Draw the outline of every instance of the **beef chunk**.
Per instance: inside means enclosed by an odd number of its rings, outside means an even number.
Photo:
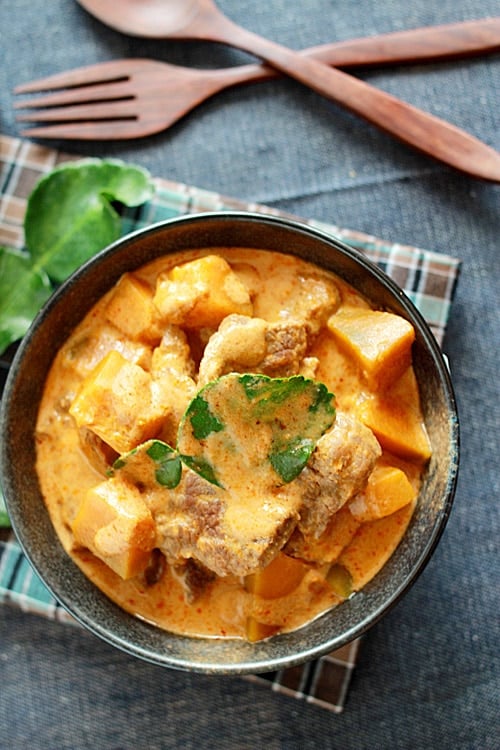
[[[193,559],[188,559],[183,563],[174,567],[174,573],[181,585],[184,591],[185,600],[190,604],[197,600],[204,592],[209,584],[216,578],[215,573]]]
[[[286,377],[299,373],[307,348],[307,336],[305,326],[301,323],[292,321],[287,323],[279,323],[269,324],[265,337],[266,345],[266,354],[259,366],[259,372],[274,377]]]
[[[270,323],[258,318],[250,318],[240,315],[230,315],[222,321],[217,332],[210,338],[200,363],[198,383],[201,386],[229,372],[249,372],[266,374],[272,377],[284,377],[299,373],[307,350],[307,330],[303,323],[292,320],[288,322]]]
[[[339,412],[333,427],[320,438],[308,464],[296,480],[300,486],[303,499],[298,528],[304,535],[310,535],[316,538],[320,536],[332,515],[336,512],[350,499],[362,489],[378,458],[381,454],[381,448],[373,433],[360,422],[352,416]]]
[[[319,536],[334,513],[362,488],[381,450],[372,433],[353,417],[339,413],[333,428],[319,440],[308,464],[294,481],[263,490],[256,475],[251,482],[229,492],[208,482],[190,470],[185,469],[179,487],[165,493],[166,502],[152,504],[160,540],[159,545],[171,564],[182,567],[189,558],[220,576],[234,575],[245,576],[268,564],[282,548],[294,555],[294,542],[306,535]]]
[[[255,371],[259,363],[266,356],[266,348],[265,337],[268,324],[262,319],[233,314],[228,316],[223,320],[218,329],[209,339],[199,366],[198,383],[200,387],[229,372],[244,372]]]
[[[185,470],[182,481],[176,489],[168,493],[168,507],[155,513],[160,540],[160,546],[170,563],[176,566],[184,564],[186,560],[192,558],[218,575],[246,575],[269,562],[285,543],[292,532],[298,518],[299,499],[297,493],[287,488],[277,488],[274,497],[264,497],[257,491],[245,497],[237,496],[211,484],[189,470]]]
[[[337,310],[341,299],[339,291],[335,284],[330,280],[318,275],[312,274],[297,277],[295,286],[292,293],[288,298],[282,301],[281,317],[286,320],[291,319],[298,321],[304,324],[309,336],[315,336],[326,323],[329,317]]]

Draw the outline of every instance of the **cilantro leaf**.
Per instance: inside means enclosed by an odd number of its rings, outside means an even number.
[[[203,478],[215,485],[222,486],[218,478],[214,468],[210,462],[202,457],[191,456],[182,454],[181,459],[186,466]]]
[[[149,448],[146,452],[148,456],[155,464],[155,479],[159,485],[172,489],[178,485],[181,477],[182,468],[178,454],[167,444],[158,440],[154,440]]]

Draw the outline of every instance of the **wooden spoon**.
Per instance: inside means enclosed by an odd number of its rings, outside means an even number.
[[[180,3],[176,0],[121,0],[120,4],[112,0],[78,0],[82,6],[106,24],[126,33],[176,39],[196,39],[219,42],[242,49],[261,58],[277,69],[311,88],[320,94],[340,104],[411,146],[430,156],[483,179],[500,182],[500,154],[473,137],[433,116],[429,115],[366,83],[314,59],[270,41],[237,25],[223,14],[212,0],[184,0]]]
[[[500,51],[500,16],[417,28],[327,43],[301,50],[299,54],[311,56],[327,64],[338,67],[373,67],[393,64],[431,62],[472,57]],[[77,0],[102,22],[117,30],[132,36],[152,38],[157,36],[158,28],[155,17],[147,12],[152,0],[145,3],[139,13],[136,4],[127,0],[121,1],[130,4],[130,18],[112,17],[106,2],[97,3],[87,0]],[[222,71],[228,73],[228,85],[258,82],[274,79],[280,76],[279,71],[260,63],[218,69],[217,75]]]

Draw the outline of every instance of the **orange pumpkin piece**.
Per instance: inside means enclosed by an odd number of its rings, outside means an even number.
[[[139,366],[127,360],[116,351],[110,351],[86,378],[71,405],[69,411],[75,420],[78,428],[88,428],[119,453],[127,452],[141,442],[155,436],[162,424],[165,415],[159,410],[153,411],[151,404],[151,376]]]
[[[229,314],[252,315],[253,308],[248,290],[226,260],[220,256],[209,255],[174,267],[169,271],[159,275],[154,296],[154,303],[162,319],[168,322],[189,328],[196,327],[217,328],[220,322]]]
[[[248,591],[265,599],[274,599],[288,595],[298,587],[309,568],[305,563],[300,560],[290,557],[280,552],[266,567],[246,577],[245,582],[245,587]]]
[[[361,522],[370,521],[387,516],[393,513],[414,500],[416,496],[415,490],[406,475],[401,469],[390,466],[377,466],[368,479],[367,486],[364,492],[358,494],[349,505],[349,510],[356,519]]]
[[[246,623],[246,637],[249,642],[253,643],[272,636],[279,632],[280,626],[276,625],[272,625],[260,622],[252,616],[248,616]]]
[[[162,333],[157,316],[156,310],[153,304],[153,292],[146,284],[129,273],[125,273],[116,284],[106,308],[106,318],[128,337],[134,341],[141,341],[156,343],[160,341]]]
[[[401,457],[413,461],[426,462],[430,457],[432,451],[420,410],[420,403],[417,380],[413,368],[409,367],[400,379],[390,388],[370,396],[359,403],[356,410],[358,418],[371,429],[384,449]]]
[[[355,592],[363,587],[383,567],[398,545],[410,521],[414,507],[414,503],[409,503],[390,515],[373,521],[361,524],[355,536],[339,557],[338,563],[348,570],[352,578],[352,587]]]
[[[117,479],[110,479],[89,490],[83,500],[72,524],[72,529],[76,542],[88,549],[125,580],[134,577],[143,571],[149,562],[151,552],[155,543],[155,524],[152,516],[136,487]]]
[[[385,387],[398,379],[411,364],[411,347],[415,337],[413,326],[403,318],[392,313],[367,309],[346,307],[341,309],[328,319],[328,327],[340,348],[350,357],[357,362],[368,384],[376,388]]]

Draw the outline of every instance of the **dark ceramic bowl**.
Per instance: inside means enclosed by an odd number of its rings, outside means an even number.
[[[8,510],[16,534],[31,564],[54,596],[84,627],[120,649],[154,663],[179,669],[210,673],[246,673],[275,670],[300,663],[340,647],[360,635],[382,617],[411,586],[428,561],[443,530],[452,505],[459,459],[458,421],[450,377],[438,345],[423,318],[397,285],[356,251],[317,230],[283,219],[246,213],[224,212],[181,217],[158,224],[124,237],[92,259],[59,288],[36,319],[19,348],[6,385],[1,411],[2,455],[1,472]],[[377,306],[389,309],[410,320],[415,328],[414,365],[420,386],[424,415],[433,450],[415,512],[403,540],[384,568],[362,591],[302,629],[255,644],[232,640],[186,638],[165,632],[128,615],[101,593],[84,575],[63,550],[50,521],[39,487],[35,470],[34,433],[38,407],[47,374],[57,350],[94,303],[116,282],[122,273],[134,269],[159,256],[186,249],[213,246],[244,246],[291,253],[331,270],[350,283]]]

